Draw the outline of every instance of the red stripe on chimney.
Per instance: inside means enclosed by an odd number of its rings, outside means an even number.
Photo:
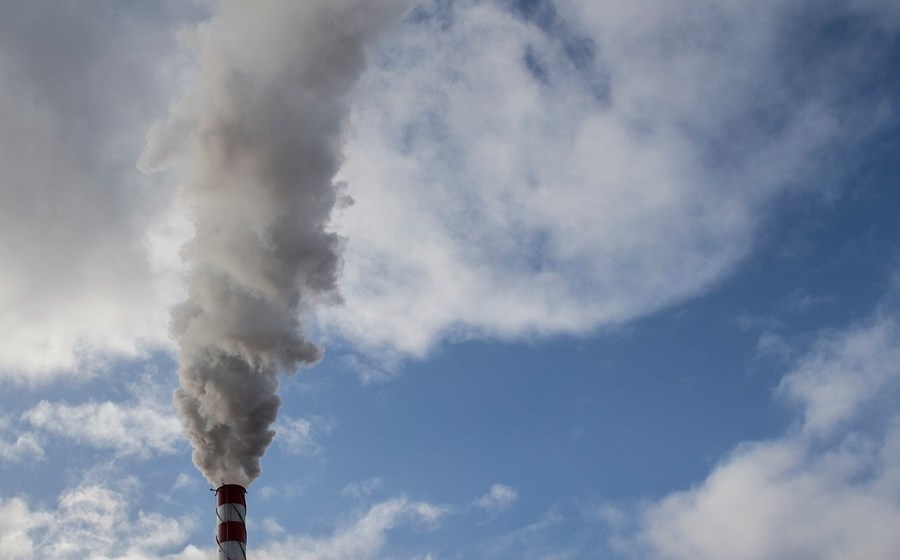
[[[246,544],[246,531],[244,523],[234,522],[225,522],[219,524],[217,528],[217,536],[220,543],[231,541],[238,541]]]

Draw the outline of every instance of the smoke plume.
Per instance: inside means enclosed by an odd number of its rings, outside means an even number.
[[[325,229],[338,196],[332,180],[341,162],[342,126],[348,111],[348,93],[364,67],[366,48],[378,33],[403,12],[400,2],[354,0],[320,1],[270,0],[262,1],[224,0],[217,5],[217,14],[190,36],[199,55],[196,80],[187,95],[173,106],[169,119],[152,126],[140,167],[146,170],[174,168],[182,180],[181,201],[188,208],[196,232],[184,249],[188,298],[172,311],[171,331],[180,348],[180,387],[175,393],[176,404],[194,451],[194,462],[210,481],[247,485],[260,474],[259,460],[275,435],[271,428],[281,402],[276,393],[279,372],[290,373],[320,360],[323,351],[303,335],[298,317],[311,306],[338,301],[337,278],[340,269],[339,238]]]

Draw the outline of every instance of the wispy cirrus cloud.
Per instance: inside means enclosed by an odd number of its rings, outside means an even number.
[[[367,511],[356,517],[348,524],[325,537],[315,537],[300,535],[290,535],[262,545],[254,549],[254,557],[266,560],[336,560],[348,558],[358,558],[363,560],[378,557],[387,543],[389,531],[403,525],[423,525],[427,527],[439,521],[446,512],[442,507],[425,502],[411,501],[405,498],[395,498],[372,505]]]
[[[519,496],[518,491],[510,486],[502,484],[493,484],[488,492],[474,501],[475,506],[489,513],[497,513],[509,508],[518,500]]]
[[[367,497],[383,486],[383,480],[379,477],[374,477],[362,481],[348,484],[341,490],[340,496],[357,498],[358,499]]]

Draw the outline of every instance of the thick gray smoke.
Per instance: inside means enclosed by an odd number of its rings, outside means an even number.
[[[275,434],[271,428],[281,402],[276,393],[279,372],[291,373],[322,358],[322,350],[303,336],[298,317],[308,307],[338,300],[336,280],[340,269],[339,238],[325,230],[338,195],[332,181],[341,161],[342,126],[348,111],[348,93],[364,67],[366,49],[376,35],[403,12],[401,2],[376,0],[266,1],[225,0],[218,4],[218,13],[192,36],[199,54],[196,82],[189,93],[173,107],[169,120],[152,127],[140,166],[147,171],[173,167],[182,178],[181,200],[189,208],[196,235],[183,249],[188,290],[187,299],[172,312],[172,332],[179,345],[181,386],[174,397],[194,452],[194,462],[211,482],[248,484],[260,474],[260,459]]]

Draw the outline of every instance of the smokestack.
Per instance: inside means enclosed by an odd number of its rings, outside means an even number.
[[[246,489],[242,486],[235,484],[223,484],[215,490],[217,501],[217,533],[216,537],[218,552],[218,560],[246,560],[246,504],[245,499]]]

